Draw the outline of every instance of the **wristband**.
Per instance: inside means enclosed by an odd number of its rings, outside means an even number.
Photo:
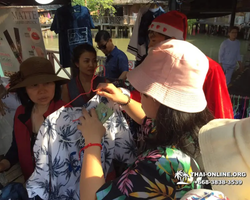
[[[124,104],[120,104],[118,105],[124,106],[128,105],[130,103],[131,99],[129,95],[127,94],[123,94],[128,97],[128,101]]]
[[[80,158],[81,152],[83,151],[89,147],[94,146],[99,146],[101,149],[102,151],[102,145],[98,143],[89,143],[89,144],[85,146],[80,150],[79,155],[79,160]]]

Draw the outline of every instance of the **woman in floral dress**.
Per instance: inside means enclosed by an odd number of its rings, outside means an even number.
[[[134,164],[129,167],[122,175],[113,181],[105,183],[101,163],[101,153],[99,145],[105,132],[103,125],[99,122],[95,110],[91,110],[89,113],[83,108],[83,117],[80,119],[81,123],[77,128],[82,131],[85,141],[84,157],[82,165],[80,193],[81,199],[108,199],[167,199],[171,200],[175,199],[179,200],[189,191],[200,187],[196,182],[195,178],[191,176],[191,172],[195,172],[199,171],[199,167],[192,157],[199,153],[198,136],[198,132],[200,128],[212,119],[212,115],[206,107],[207,103],[205,97],[202,87],[208,70],[208,61],[205,55],[197,48],[188,42],[171,39],[163,42],[150,49],[149,53],[144,62],[135,69],[128,73],[128,79],[135,89],[141,93],[141,105],[130,98],[122,89],[118,88],[111,84],[100,84],[98,94],[106,97],[116,102],[134,119],[147,123],[147,117],[154,119],[150,129],[147,132],[141,154],[138,157]],[[136,114],[129,111],[135,107],[138,111]]]

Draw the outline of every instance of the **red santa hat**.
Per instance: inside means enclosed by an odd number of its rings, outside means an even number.
[[[174,37],[174,38],[182,40],[186,40],[187,32],[187,18],[184,14],[177,11],[170,11],[155,18],[149,27],[148,31],[149,30],[154,31],[170,37]]]

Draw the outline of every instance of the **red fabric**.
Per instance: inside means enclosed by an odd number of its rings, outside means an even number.
[[[226,79],[223,71],[220,65],[216,62],[210,58],[208,56],[209,64],[209,68],[204,84],[203,88],[207,101],[207,105],[210,110],[216,119],[217,118],[227,118],[232,119],[234,118],[232,105],[230,97],[228,91],[226,83]]]
[[[130,98],[140,103],[141,101],[141,97],[140,92],[136,91],[138,90],[134,90],[130,92]]]
[[[15,112],[14,130],[18,151],[18,155],[19,161],[25,180],[29,180],[28,179],[34,171],[35,165],[33,158],[33,151],[31,147],[31,142],[30,138],[32,133],[31,129],[31,118],[26,121],[24,125],[24,123],[20,121],[19,116],[23,114],[26,114],[24,106],[20,105],[17,109],[16,114]],[[61,100],[56,102],[52,101],[47,111],[44,115],[45,118],[52,113],[60,108],[66,104]]]

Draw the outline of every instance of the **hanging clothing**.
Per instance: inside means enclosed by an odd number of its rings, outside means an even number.
[[[105,184],[98,190],[96,195],[98,200],[101,199],[105,200],[114,199],[128,199],[132,200],[145,198],[164,199],[173,199],[180,200],[184,194],[193,189],[199,189],[202,187],[193,183],[191,184],[181,185],[177,184],[178,182],[178,175],[180,171],[188,175],[186,181],[191,183],[191,182],[196,180],[196,177],[191,177],[190,174],[192,172],[200,172],[197,163],[191,158],[179,150],[171,147],[158,147],[158,148],[147,151],[140,155],[132,166],[125,171],[123,173],[120,177],[111,182]]]
[[[34,148],[34,153],[36,161],[36,167],[34,172],[26,184],[30,199],[37,195],[43,200],[54,199],[64,199],[68,198],[73,199],[80,199],[79,193],[80,191],[79,185],[81,169],[81,165],[83,158],[83,151],[79,160],[79,152],[84,146],[84,139],[80,131],[77,129],[78,121],[73,121],[82,116],[82,107],[68,108],[63,107],[47,117],[47,118],[41,127]],[[103,150],[102,148],[101,159],[105,178],[107,176],[113,159],[124,163],[131,164],[135,161],[136,155],[136,148],[128,126],[122,114],[119,106],[107,100],[106,98],[95,95],[85,106],[87,110],[95,107],[101,102],[113,109],[113,113],[105,123],[106,133],[102,141]]]
[[[147,54],[149,41],[148,36],[148,28],[154,19],[155,18],[166,12],[161,8],[163,7],[159,7],[155,9],[150,9],[144,8],[140,9],[137,18],[134,28],[132,37],[128,46],[128,50],[126,50],[136,56],[136,60],[140,62],[135,63],[137,67],[145,57]]]
[[[60,64],[64,67],[71,67],[71,57],[73,49],[80,44],[87,43],[93,45],[91,32],[91,28],[95,28],[94,24],[89,11],[87,7],[77,5],[72,7],[70,6],[63,6],[57,9],[53,22],[51,26],[51,31],[55,31],[56,34],[59,34],[59,46],[60,60]]]
[[[70,101],[71,101],[76,98],[80,94],[88,92],[89,91],[84,91],[84,90],[80,81],[79,76],[76,77],[70,80],[67,84],[68,92]],[[91,91],[90,96],[85,95],[81,96],[75,100],[75,101],[71,103],[71,106],[76,107],[81,107],[87,103],[93,96],[94,98],[95,92]],[[99,83],[105,83],[106,81],[107,80],[103,77],[99,77],[99,76],[95,78],[93,82],[93,89],[96,89]]]
[[[14,127],[12,143],[10,148],[4,158],[8,160],[12,166],[16,164],[19,161],[20,166],[25,179],[26,180],[30,177],[34,170],[35,166],[35,161],[33,155],[33,147],[31,143],[33,137],[32,128],[31,116],[32,108],[26,108],[25,110],[25,107],[21,105],[17,109],[14,120]],[[44,119],[49,115],[61,107],[66,104],[62,101],[60,100],[56,102],[52,101],[47,111],[44,115]]]
[[[211,58],[207,57],[209,62],[209,68],[203,87],[203,91],[204,91],[207,102],[207,106],[214,116],[216,118],[223,118],[234,119],[233,114],[232,105],[229,94],[227,88],[225,77],[225,76],[221,67],[218,63],[211,59]]]
[[[148,7],[144,7],[140,9],[137,15],[136,21],[134,25],[132,34],[128,47],[127,51],[135,56],[136,56],[136,60],[140,60],[142,56],[140,55],[145,55],[146,53],[146,49],[145,45],[139,46],[138,43],[139,32],[139,28],[143,14],[145,14],[149,9]]]

